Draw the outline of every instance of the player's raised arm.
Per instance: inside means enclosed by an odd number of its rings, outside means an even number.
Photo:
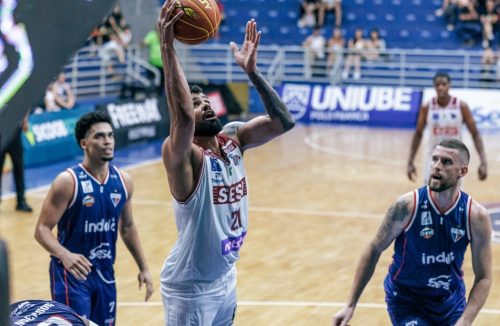
[[[169,183],[173,196],[178,199],[185,199],[194,187],[194,178],[192,162],[192,145],[194,134],[195,124],[194,109],[189,87],[183,70],[179,61],[173,45],[174,39],[174,24],[183,15],[183,11],[179,11],[174,15],[175,1],[167,0],[163,6],[158,21],[158,25],[160,33],[161,49],[165,81],[165,88],[168,104],[170,120],[170,135],[165,141],[162,148],[162,155],[164,164],[167,171]]]
[[[247,22],[244,42],[240,50],[234,42],[230,43],[235,59],[238,64],[248,75],[259,94],[264,105],[267,115],[258,117],[253,119],[239,127],[237,131],[237,135],[241,144],[244,149],[260,145],[276,137],[293,128],[295,124],[294,120],[279,96],[269,83],[265,80],[261,73],[257,68],[257,53],[261,35],[257,30],[256,20],[252,19]]]
[[[344,308],[334,315],[333,322],[333,326],[347,326],[354,313],[355,308],[364,289],[372,276],[381,254],[404,229],[411,217],[411,213],[415,204],[413,192],[404,195],[397,200],[389,209],[375,237],[366,248],[360,258],[358,264],[355,274],[348,302]]]

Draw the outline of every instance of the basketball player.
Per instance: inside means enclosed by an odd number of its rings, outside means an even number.
[[[236,310],[236,273],[235,264],[247,233],[248,217],[248,187],[243,158],[244,151],[267,142],[293,128],[295,123],[281,99],[257,68],[257,52],[261,33],[257,31],[256,23],[253,19],[247,22],[245,40],[240,50],[234,42],[230,44],[235,60],[246,73],[258,91],[268,115],[257,117],[245,123],[232,123],[223,130],[208,98],[199,87],[189,87],[175,50],[173,26],[183,13],[173,14],[174,1],[168,1],[163,7],[159,19],[162,54],[170,119],[170,135],[163,144],[162,154],[170,188],[174,201],[174,208],[179,237],[164,265],[161,274],[161,292],[164,305],[166,322],[169,326],[178,325],[232,325]]]
[[[426,134],[428,146],[424,160],[424,186],[428,182],[430,170],[432,150],[439,142],[445,139],[457,139],[462,140],[462,132],[463,122],[466,125],[472,137],[480,159],[480,165],[478,169],[479,180],[485,180],[487,177],[487,164],[485,151],[482,140],[468,105],[464,102],[449,94],[449,90],[451,81],[449,75],[443,72],[438,72],[433,79],[434,85],[437,95],[421,107],[418,117],[416,129],[411,144],[407,168],[407,174],[410,180],[415,181],[416,169],[414,165],[414,159],[424,133],[424,129],[427,129]]]
[[[10,305],[10,317],[11,321],[10,325],[15,326],[19,325],[48,326],[98,326],[98,325],[87,319],[80,316],[71,308],[63,304],[54,301],[36,300],[27,300],[14,303]]]
[[[35,239],[51,254],[50,273],[52,299],[67,305],[74,309],[79,315],[92,320],[99,325],[114,325],[116,313],[116,291],[113,264],[114,264],[118,231],[139,268],[139,286],[146,285],[145,301],[149,298],[153,291],[152,279],[146,262],[132,214],[131,198],[133,193],[133,184],[129,175],[108,163],[113,159],[114,149],[114,136],[110,118],[105,112],[95,111],[82,116],[75,125],[75,133],[77,141],[84,153],[83,162],[59,174],[54,181],[44,202],[35,231]],[[57,240],[51,231],[57,224],[58,234]]]
[[[393,325],[471,325],[486,300],[491,286],[492,276],[491,239],[491,223],[486,209],[459,188],[458,183],[468,172],[469,152],[465,145],[457,140],[452,139],[443,141],[435,147],[432,157],[432,170],[428,185],[400,197],[390,208],[377,234],[365,250],[358,264],[347,305],[333,317],[333,325],[347,325],[352,317],[359,298],[372,275],[382,252],[395,240],[393,260],[384,282],[388,311]],[[472,264],[475,277],[467,302],[462,270],[465,251],[470,243],[471,248]]]

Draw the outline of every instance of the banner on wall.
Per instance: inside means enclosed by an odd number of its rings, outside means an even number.
[[[74,128],[77,121],[80,117],[86,113],[94,110],[94,105],[78,105],[71,110],[66,110],[58,112],[50,112],[39,114],[29,115],[29,130],[23,133],[22,139],[24,151],[24,160],[25,166],[29,166],[45,164],[55,162],[73,157],[81,154],[81,150],[76,142],[74,134]]]
[[[498,90],[474,89],[451,89],[450,94],[457,97],[468,104],[474,117],[477,127],[481,130],[500,130],[500,93]],[[423,104],[430,100],[434,96],[436,96],[436,91],[432,88],[425,88],[423,95]]]
[[[308,123],[336,123],[386,127],[409,128],[415,127],[419,107],[421,102],[422,92],[411,88],[377,87],[370,87],[354,86],[340,87],[331,85],[284,83],[278,91],[296,121]]]
[[[98,110],[104,110],[110,115],[115,133],[115,147],[119,148],[129,144],[145,140],[163,138],[167,136],[169,131],[166,104],[162,101],[155,97],[150,97],[139,101],[125,101],[107,104],[98,106]]]

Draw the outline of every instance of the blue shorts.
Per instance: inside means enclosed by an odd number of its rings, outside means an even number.
[[[386,295],[386,300],[388,312],[393,325],[410,326],[416,325],[421,326],[431,326],[435,325],[446,326],[453,326],[463,313],[466,305],[465,295],[462,293],[457,293],[442,301],[437,301],[423,300],[424,295],[419,295],[395,284],[390,279],[390,277],[386,277],[384,284]]]
[[[61,262],[52,258],[49,267],[52,298],[53,300],[64,304],[70,307],[81,316],[91,320],[98,325],[105,326],[110,326],[115,325],[116,313],[116,288],[115,284],[114,271],[112,267],[93,267],[91,272],[87,277],[87,281],[82,281],[75,278],[72,274],[65,270]]]

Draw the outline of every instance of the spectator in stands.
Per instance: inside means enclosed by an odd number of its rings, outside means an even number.
[[[316,26],[313,30],[312,34],[307,37],[303,43],[303,47],[305,52],[305,78],[310,78],[313,74],[317,74],[319,68],[316,64],[325,58],[325,49],[326,41],[325,37],[321,33],[321,28]]]
[[[335,15],[335,27],[340,27],[342,23],[342,5],[341,0],[322,0],[318,10],[318,23],[320,26],[324,26],[325,22],[326,15],[329,13],[334,13]]]
[[[366,42],[366,51],[364,52],[364,56],[367,61],[378,61],[382,59],[386,56],[385,49],[386,51],[386,45],[385,40],[380,37],[380,33],[377,28],[373,28],[370,32],[370,38]]]
[[[19,128],[14,137],[0,152],[0,203],[1,201],[1,191],[3,168],[6,153],[8,153],[11,157],[16,193],[17,202],[16,209],[17,211],[28,212],[32,212],[32,208],[27,204],[25,197],[25,184],[22,140],[21,136],[22,132],[28,130],[28,118],[27,114],[20,124]]]
[[[482,31],[483,39],[482,44],[483,48],[487,48],[492,45],[494,38],[494,27],[498,20],[498,16],[495,10],[495,1],[491,0],[486,0],[484,13],[480,14],[480,20],[482,27]]]
[[[496,63],[497,59],[495,54],[491,47],[488,47],[484,49],[481,60],[481,75],[480,79],[482,86],[491,86],[491,84],[495,82],[496,76]]]
[[[322,0],[301,0],[300,11],[298,26],[301,28],[310,28],[316,26],[318,23],[318,11],[320,7]]]
[[[363,37],[363,30],[360,28],[356,28],[354,37],[348,41],[348,53],[344,68],[342,74],[342,78],[346,80],[349,76],[350,68],[354,67],[353,79],[358,80],[361,78],[361,60],[364,53],[366,49],[366,41]]]
[[[480,39],[482,34],[481,28],[481,24],[479,20],[479,15],[477,9],[478,3],[474,0],[458,0],[458,11],[459,13],[458,18],[457,31],[463,42],[463,45],[468,46],[473,46],[477,43],[475,42]]]
[[[55,95],[55,101],[58,106],[64,109],[72,109],[75,104],[75,98],[72,90],[70,84],[66,82],[64,73],[61,72],[53,84],[53,91]]]
[[[154,30],[149,31],[145,36],[141,44],[141,47],[148,47],[149,56],[148,63],[156,69],[160,77],[160,84],[157,89],[158,95],[163,94],[164,90],[164,83],[163,64],[161,56],[161,47],[158,26],[156,26]],[[154,74],[150,73],[150,80],[153,80]]]
[[[327,70],[334,81],[337,79],[337,75],[339,71],[342,64],[343,58],[343,52],[345,45],[345,40],[339,27],[335,27],[332,36],[328,39],[327,46],[327,51],[328,55],[327,60]]]
[[[452,31],[456,28],[455,27],[458,17],[458,0],[443,0],[443,3],[441,8],[437,9],[435,13],[438,17],[442,17],[446,20],[447,24],[447,30]]]
[[[57,104],[55,91],[54,90],[54,83],[52,82],[47,86],[45,95],[44,100],[45,111],[48,112],[57,112],[61,110],[61,107]]]
[[[123,27],[123,26],[127,25],[127,23],[121,11],[121,9],[118,3],[113,7],[113,9],[111,13],[106,20],[105,23],[106,28],[110,29],[110,30],[114,31],[115,34],[119,34]]]

